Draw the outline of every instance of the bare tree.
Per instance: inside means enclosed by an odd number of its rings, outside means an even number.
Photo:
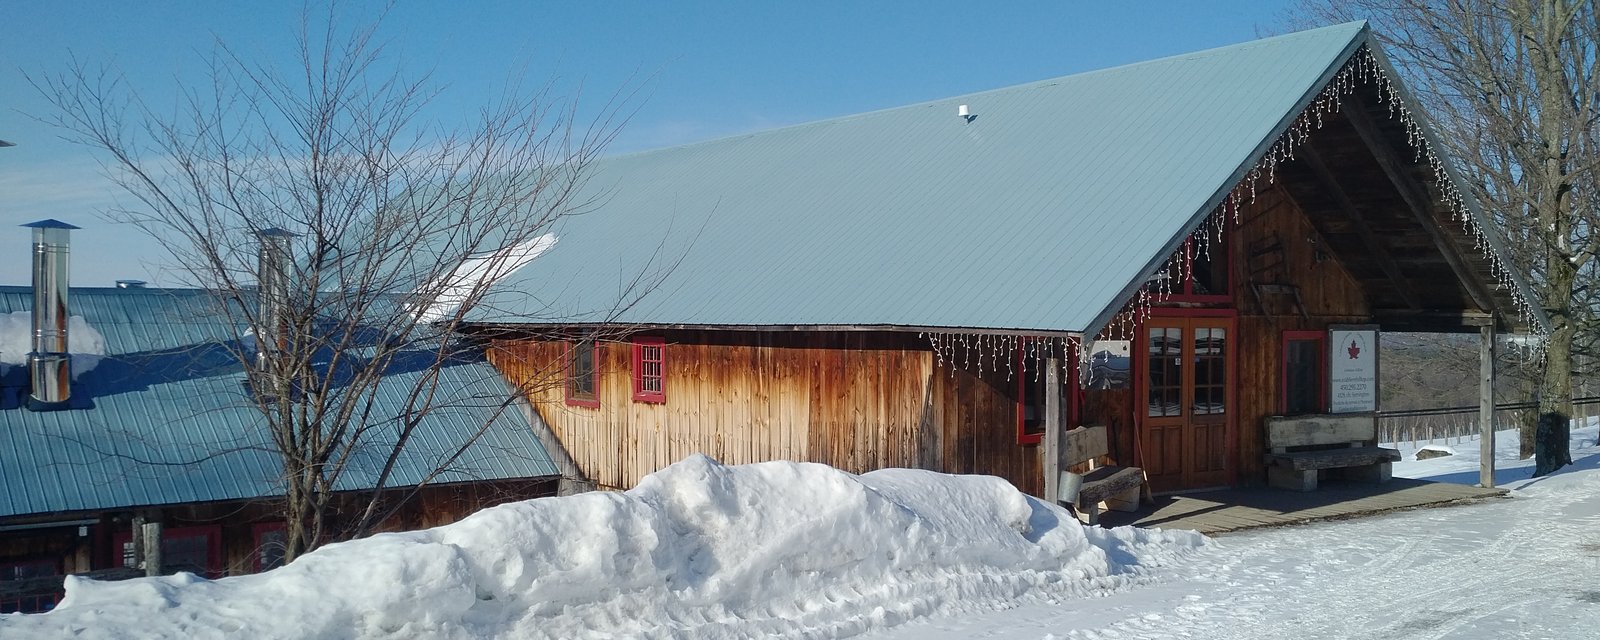
[[[1518,265],[1533,275],[1533,284],[1552,323],[1539,390],[1540,411],[1570,415],[1577,355],[1594,354],[1600,340],[1595,255],[1600,249],[1600,238],[1593,233],[1600,209],[1600,150],[1595,137],[1600,108],[1600,12],[1587,0],[1304,0],[1305,12],[1319,20],[1368,19],[1444,133],[1441,139],[1472,181],[1471,188],[1503,226]],[[1533,430],[1524,427],[1520,444],[1523,457],[1533,455]]]
[[[594,204],[582,194],[588,167],[619,129],[623,98],[614,98],[585,126],[577,126],[577,101],[552,100],[548,87],[529,96],[511,91],[459,130],[443,130],[421,116],[437,93],[426,80],[411,80],[389,68],[373,27],[341,30],[330,12],[325,23],[307,18],[298,30],[296,63],[286,70],[259,63],[221,43],[213,59],[206,91],[186,91],[176,114],[154,110],[110,73],[78,64],[67,74],[32,81],[58,108],[50,119],[76,140],[109,155],[110,170],[138,205],[113,211],[112,218],[134,224],[163,244],[184,283],[214,293],[214,309],[237,333],[229,348],[249,373],[252,401],[264,417],[265,439],[282,458],[288,558],[333,538],[363,535],[392,513],[395,490],[414,491],[450,468],[484,433],[483,428],[450,445],[419,484],[395,489],[389,485],[425,420],[463,401],[439,383],[439,373],[459,357],[482,357],[482,348],[457,332],[472,312],[490,303],[489,284],[556,244],[556,222]],[[407,410],[399,417],[373,415],[380,381],[399,368],[413,373]],[[336,524],[330,515],[342,482],[358,465],[376,477],[376,487]],[[642,278],[620,296],[613,314],[647,289]],[[506,411],[512,398],[501,398],[496,410]]]

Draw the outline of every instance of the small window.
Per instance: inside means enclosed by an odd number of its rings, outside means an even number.
[[[640,402],[655,403],[662,403],[666,401],[664,382],[665,345],[662,338],[635,338],[633,345],[632,367],[633,373],[633,399]]]
[[[1215,233],[1198,233],[1186,239],[1162,270],[1151,277],[1145,284],[1145,290],[1155,294],[1166,294],[1176,301],[1219,302],[1226,301],[1231,294],[1231,285],[1229,276],[1230,256],[1226,240],[1215,238]]]
[[[285,522],[272,522],[254,525],[253,532],[255,551],[253,555],[253,570],[258,573],[270,570],[284,565],[287,547],[287,536]]]
[[[1017,443],[1022,444],[1036,444],[1041,442],[1046,429],[1047,386],[1042,365],[1047,361],[1040,357],[1031,357],[1025,341],[1017,353],[1017,385],[1016,389],[1017,407]],[[1060,381],[1061,391],[1060,407],[1063,429],[1071,428],[1076,419],[1076,398],[1068,379],[1077,380],[1069,375],[1063,375]],[[1074,363],[1067,363],[1065,370],[1069,372],[1078,370]]]
[[[596,372],[597,346],[592,338],[586,338],[574,343],[569,343],[569,356],[567,364],[566,401],[567,405],[595,408],[599,406],[597,391],[597,377]]]
[[[1314,331],[1286,331],[1283,337],[1281,407],[1282,415],[1300,415],[1322,413],[1326,404],[1327,392],[1324,333]]]

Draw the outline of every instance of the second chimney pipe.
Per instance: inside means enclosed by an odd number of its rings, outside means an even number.
[[[69,234],[78,227],[52,219],[21,225],[33,229],[33,258],[32,285],[34,296],[32,315],[32,352],[28,355],[29,377],[31,385],[28,408],[38,411],[53,411],[67,408],[70,395],[71,371],[68,338]]]

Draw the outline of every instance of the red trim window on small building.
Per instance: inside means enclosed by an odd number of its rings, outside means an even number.
[[[666,399],[664,382],[665,360],[665,348],[664,339],[657,337],[638,337],[632,341],[632,364],[633,396],[634,401],[649,403],[665,403]]]

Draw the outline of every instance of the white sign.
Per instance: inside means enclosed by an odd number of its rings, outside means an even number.
[[[1331,414],[1367,412],[1377,411],[1377,330],[1364,329],[1329,329],[1330,359],[1330,380]]]

